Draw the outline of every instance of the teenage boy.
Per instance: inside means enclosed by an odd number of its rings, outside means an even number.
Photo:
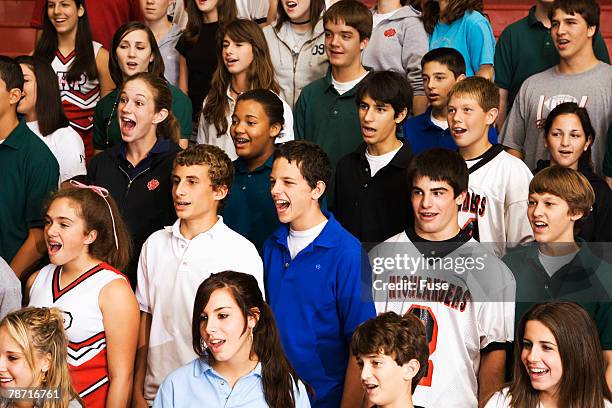
[[[295,138],[309,140],[321,146],[330,158],[333,172],[340,158],[356,149],[361,143],[359,118],[355,101],[356,86],[369,74],[361,63],[361,55],[368,43],[372,28],[372,14],[362,2],[351,0],[341,0],[329,8],[323,15],[323,21],[325,33],[325,50],[329,58],[330,68],[326,76],[310,84],[303,89],[294,109],[294,124]],[[328,184],[328,201],[333,204],[332,186]]]
[[[8,57],[0,55],[0,160],[3,170],[0,175],[0,257],[5,259],[19,278],[25,272],[30,272],[46,252],[43,234],[42,202],[53,190],[57,189],[59,181],[59,166],[54,156],[44,143],[27,126],[25,120],[20,121],[17,116],[17,105],[23,95],[24,78],[19,63]]]
[[[552,39],[560,57],[560,64],[528,78],[521,87],[502,129],[500,142],[509,149],[510,153],[524,160],[530,169],[536,169],[537,161],[549,158],[540,131],[549,112],[562,102],[575,102],[587,109],[597,135],[607,135],[612,121],[612,66],[598,60],[593,51],[593,38],[598,31],[600,10],[596,0],[556,0],[549,11]],[[592,148],[594,168],[597,174],[603,175],[602,166],[606,145],[606,137],[601,137],[596,139]]]
[[[426,96],[430,105],[424,113],[411,118],[407,119],[404,125],[404,137],[409,141],[414,154],[418,154],[428,149],[436,147],[442,147],[452,150],[457,150],[457,146],[451,136],[447,119],[447,112],[448,94],[453,86],[458,82],[466,78],[466,69],[464,59],[460,52],[452,48],[443,47],[432,50],[425,54],[421,62],[423,81]],[[488,132],[489,142],[497,143],[498,135],[496,130],[492,125]]]
[[[368,397],[369,402],[380,408],[391,408],[396,407],[413,408],[412,395],[418,384],[427,371],[428,364],[429,350],[424,324],[416,315],[409,313],[403,317],[393,312],[387,312],[368,320],[358,327],[353,336],[351,344],[351,351],[361,369],[361,378],[362,386]]]
[[[410,190],[406,171],[412,157],[410,144],[396,138],[396,128],[401,125],[410,110],[412,93],[405,76],[394,72],[384,71],[372,73],[358,85],[356,96],[363,142],[357,150],[343,157],[337,165],[335,177],[335,202],[333,208],[338,221],[350,232],[362,242],[380,242],[404,230],[412,221],[412,214],[405,208],[409,208]]]
[[[280,222],[284,224],[265,242],[263,252],[267,298],[276,318],[283,347],[289,360],[301,378],[313,387],[317,397],[310,399],[314,408],[347,408],[360,406],[363,394],[359,383],[359,370],[349,351],[351,337],[356,327],[367,319],[375,316],[374,306],[370,296],[370,268],[367,257],[359,242],[338,223],[331,213],[322,212],[320,204],[331,176],[330,160],[321,148],[308,141],[290,141],[277,148],[270,178],[271,192]]]
[[[594,202],[594,192],[587,179],[580,173],[572,169],[553,165],[537,173],[529,185],[529,202],[528,215],[536,242],[532,245],[511,250],[503,259],[514,273],[517,287],[515,319],[516,323],[534,303],[556,299],[562,299],[576,301],[593,317],[597,325],[604,356],[607,362],[607,375],[608,385],[612,387],[612,266],[594,255],[583,240],[574,238],[581,222],[587,217]]]
[[[469,188],[461,208],[459,221],[463,229],[469,229],[476,240],[494,244],[496,255],[501,256],[505,253],[505,247],[532,240],[531,230],[526,216],[528,187],[532,174],[522,161],[504,151],[501,145],[492,145],[487,137],[488,129],[494,125],[499,107],[499,92],[491,81],[478,77],[470,77],[456,84],[449,93],[448,118],[451,135],[459,149],[459,153],[467,163],[469,170]]]
[[[138,265],[137,297],[141,311],[138,348],[136,359],[134,387],[134,399],[139,406],[151,405],[160,384],[169,373],[196,358],[191,341],[191,323],[193,315],[193,301],[199,284],[213,273],[229,270],[249,273],[256,277],[263,292],[263,273],[262,262],[253,244],[226,226],[218,213],[223,205],[233,178],[233,166],[228,156],[220,148],[210,145],[198,145],[181,152],[176,157],[172,174],[172,195],[178,219],[174,224],[156,232],[149,237],[143,246]]]
[[[413,312],[425,323],[430,353],[427,372],[417,387],[413,397],[415,406],[428,407],[476,407],[504,383],[505,351],[506,342],[511,341],[513,336],[514,306],[513,300],[515,287],[511,272],[493,253],[487,251],[466,231],[461,229],[458,222],[458,209],[467,194],[468,182],[468,169],[463,159],[457,153],[441,148],[434,148],[415,157],[409,169],[412,190],[411,201],[414,217],[414,225],[371,250],[370,256],[375,274],[373,284],[377,313],[393,311],[401,315]]]
[[[522,84],[528,77],[559,64],[559,55],[553,43],[550,30],[551,24],[548,14],[555,0],[537,0],[527,16],[507,26],[501,34],[496,45],[494,62],[495,82],[500,91],[500,111],[496,123],[498,128],[501,128],[517,94]],[[600,32],[595,35],[593,45],[594,53],[599,60],[610,63],[607,47]]]
[[[165,68],[164,75],[170,84],[178,87],[179,67],[179,52],[175,47],[182,32],[181,28],[176,24],[170,21],[167,16],[167,12],[169,5],[184,0],[140,0],[141,9],[144,17],[144,23],[150,28],[154,35],[161,55],[163,59]]]

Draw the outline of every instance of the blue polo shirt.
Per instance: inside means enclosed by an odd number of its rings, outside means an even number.
[[[258,251],[261,251],[264,241],[280,226],[274,203],[270,193],[270,183],[269,179],[274,159],[272,154],[263,165],[251,171],[248,168],[246,161],[240,157],[233,162],[235,175],[222,215],[227,226],[245,237],[255,245]]]
[[[314,388],[316,395],[311,401],[313,408],[338,408],[341,402],[345,376],[349,355],[350,340],[356,327],[364,321],[375,316],[374,304],[371,299],[371,270],[367,256],[359,241],[343,228],[330,213],[324,213],[329,220],[318,237],[291,260],[287,242],[290,225],[283,225],[266,240],[263,250],[264,275],[267,298],[275,316],[286,355],[300,377]]]
[[[459,150],[451,135],[449,129],[443,129],[436,125],[431,120],[431,114],[432,108],[429,107],[423,114],[408,119],[404,124],[404,137],[409,140],[412,153],[416,155],[428,149],[437,147],[446,148],[454,151]],[[491,144],[498,144],[498,135],[494,126],[489,126],[488,138]]]

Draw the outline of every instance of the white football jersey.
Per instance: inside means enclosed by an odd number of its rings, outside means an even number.
[[[515,283],[512,273],[490,249],[470,238],[468,242],[456,242],[448,254],[426,250],[426,256],[413,244],[405,231],[376,246],[369,254],[373,269],[374,299],[377,313],[393,311],[401,315],[413,312],[425,323],[430,355],[427,373],[416,388],[413,399],[415,405],[427,408],[477,407],[478,375],[480,361],[480,351],[492,343],[504,343],[513,340]],[[401,287],[383,287],[384,283],[401,283]]]
[[[533,240],[533,235],[527,216],[527,209],[529,185],[533,175],[526,165],[519,159],[504,151],[502,145],[494,145],[484,154],[478,158],[466,161],[469,171],[469,181],[468,192],[459,213],[459,224],[462,229],[471,228],[473,236],[478,242],[495,243],[495,253],[500,257],[504,255],[506,244],[510,247]]]

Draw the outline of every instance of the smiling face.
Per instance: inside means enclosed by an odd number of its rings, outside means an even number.
[[[132,143],[148,139],[152,140],[156,138],[156,126],[160,123],[167,117],[168,113],[167,109],[161,109],[158,113],[156,111],[154,95],[149,85],[140,79],[135,79],[125,83],[120,95],[117,110],[122,140],[128,143]]]
[[[562,363],[556,339],[553,334],[545,325],[535,320],[531,320],[526,323],[521,354],[521,360],[530,378],[533,388],[538,391],[547,393],[552,396],[556,394],[558,386],[561,380],[563,372]]]
[[[546,145],[551,155],[551,163],[559,166],[571,168],[577,171],[579,160],[582,154],[587,151],[592,142],[591,138],[587,139],[580,120],[576,114],[562,114],[555,118],[545,140]]]
[[[87,256],[89,245],[94,242],[97,236],[97,231],[94,230],[87,232],[87,227],[84,220],[80,214],[80,209],[74,201],[68,198],[58,198],[52,202],[45,216],[44,236],[50,261],[56,265],[62,265],[79,260]]]
[[[218,0],[194,0],[197,8],[198,8],[198,10],[204,14],[207,14],[212,12],[217,8]]]
[[[206,343],[208,350],[213,356],[216,363],[243,363],[249,360],[253,343],[251,333],[256,324],[256,319],[252,316],[245,317],[231,292],[227,287],[213,291],[200,316],[200,334]]]
[[[583,56],[585,51],[590,49],[592,53],[592,44],[595,33],[595,26],[589,27],[585,19],[579,13],[573,14],[569,14],[558,8],[554,12],[551,21],[551,35],[556,48],[562,60],[571,60],[574,58]]]
[[[369,145],[373,145],[384,144],[388,141],[395,139],[396,127],[405,117],[407,113],[405,109],[396,116],[395,110],[390,103],[379,103],[366,94],[359,103],[358,107],[358,111],[361,127],[362,136],[365,142]]]
[[[158,21],[167,18],[167,13],[169,5],[174,3],[174,0],[140,0],[140,4],[143,15],[145,21]]]
[[[423,82],[425,93],[432,108],[439,110],[442,110],[446,108],[448,101],[448,94],[455,83],[465,77],[462,73],[457,79],[453,72],[449,70],[447,66],[436,61],[425,62],[422,73]]]
[[[115,51],[117,56],[119,67],[126,78],[140,72],[147,72],[149,65],[153,60],[152,52],[147,33],[143,30],[135,30],[126,34],[120,41],[118,46]]]
[[[228,71],[232,75],[237,75],[243,73],[245,73],[253,61],[253,49],[251,44],[247,42],[235,42],[227,35],[225,35],[222,47],[222,55],[223,61]]]
[[[325,24],[325,47],[330,63],[333,68],[348,68],[360,62],[361,52],[366,46],[369,40],[365,39],[361,40],[359,33],[354,27],[348,26],[342,21],[337,22],[329,21]]]
[[[574,242],[574,223],[582,217],[582,213],[572,214],[566,201],[559,197],[549,193],[534,193],[529,195],[528,206],[528,216],[534,235],[535,240],[539,243],[565,243]]]
[[[381,407],[388,406],[407,406],[406,401],[411,400],[411,381],[415,374],[409,363],[400,366],[392,357],[384,354],[372,354],[368,355],[360,355],[357,359],[357,363],[361,370],[361,380],[362,386],[368,397],[369,402]]]
[[[230,131],[237,155],[248,161],[259,161],[267,159],[273,152],[274,148],[274,140],[279,134],[282,127],[278,124],[270,125],[268,117],[261,104],[253,100],[241,100],[236,105],[232,119]]]
[[[273,166],[270,177],[271,189],[272,198],[274,202],[279,220],[283,223],[290,223],[293,230],[302,230],[301,225],[311,225],[310,221],[320,210],[318,201],[324,192],[325,188],[325,183],[319,182],[315,188],[311,188],[306,180],[302,175],[300,169],[295,161],[289,162],[286,158],[282,157],[275,160]]]
[[[0,328],[0,388],[19,388],[36,387],[40,385],[43,372],[49,371],[50,361],[50,356],[39,356],[34,353],[34,368],[30,368],[23,349],[10,334],[6,326]]]
[[[308,20],[310,15],[310,0],[283,0],[282,3],[283,8],[289,18],[293,22],[302,22]]]
[[[24,77],[23,97],[19,102],[17,108],[18,113],[25,115],[27,121],[35,121],[37,116],[35,107],[37,96],[37,83],[35,74],[29,66],[25,64],[20,64]]]
[[[78,21],[79,17],[83,16],[85,10],[83,5],[77,6],[75,0],[47,0],[47,14],[53,26],[58,34],[70,34],[77,29]]]
[[[208,165],[194,165],[188,166],[176,165],[172,173],[172,193],[175,210],[179,219],[188,221],[207,220],[216,219],[219,202],[228,194],[228,188],[224,185],[214,190],[209,176]]]
[[[451,238],[459,232],[458,219],[458,206],[462,204],[465,197],[465,192],[461,193],[455,199],[453,189],[446,181],[434,181],[425,176],[414,178],[411,193],[411,200],[412,206],[415,216],[415,230],[420,237],[433,241],[439,241]]]

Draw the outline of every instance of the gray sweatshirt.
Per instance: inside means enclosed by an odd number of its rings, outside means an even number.
[[[410,6],[404,6],[399,9],[389,18],[383,20],[374,28],[368,45],[362,53],[362,64],[377,70],[387,70],[401,73],[405,73],[415,95],[424,95],[420,64],[423,56],[429,49],[429,40],[418,11]]]

